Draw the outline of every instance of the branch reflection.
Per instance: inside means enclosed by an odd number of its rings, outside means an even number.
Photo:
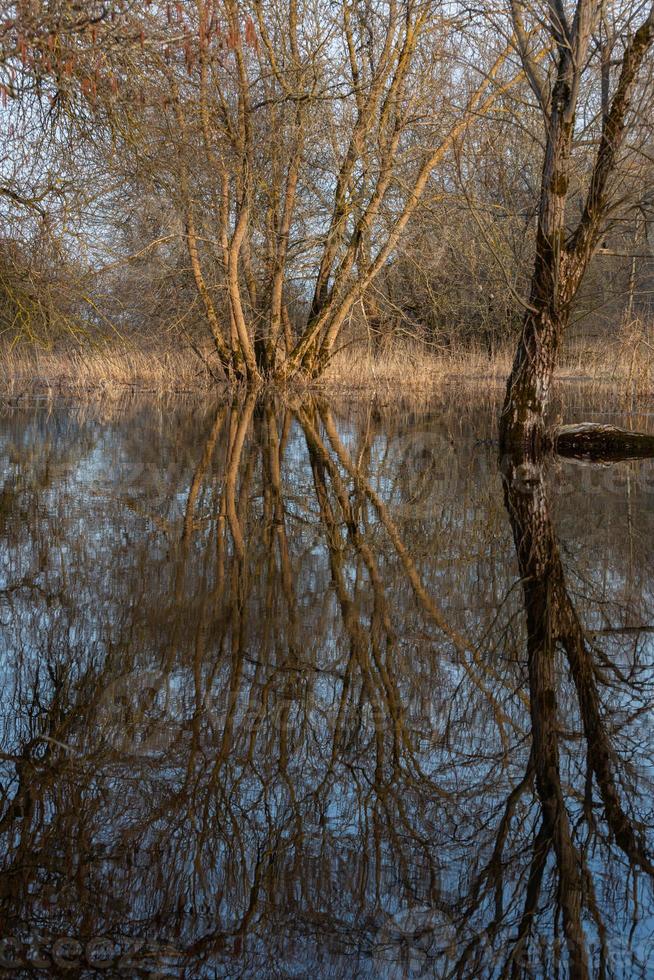
[[[82,969],[90,964],[88,943],[103,936],[112,946],[105,956],[115,973],[131,938],[144,944],[128,951],[131,975],[210,976],[456,976],[611,975],[617,963],[646,975],[651,917],[651,642],[646,633],[606,627],[611,587],[573,597],[557,542],[543,470],[533,464],[506,460],[499,485],[491,446],[469,444],[455,462],[451,434],[434,415],[423,422],[370,410],[339,417],[320,399],[288,405],[248,397],[200,419],[181,414],[159,428],[142,419],[95,426],[63,416],[56,431],[39,416],[2,439],[13,468],[3,490],[2,533],[3,676],[0,835],[3,858],[0,897],[5,960],[17,976],[55,968],[58,936],[79,942],[65,954]],[[576,584],[589,570],[573,560]]]

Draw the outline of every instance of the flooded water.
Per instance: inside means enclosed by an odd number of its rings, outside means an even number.
[[[489,405],[462,402],[460,394],[424,410],[303,403],[292,409],[271,403],[206,406],[133,402],[121,406],[57,404],[8,409],[0,420],[0,966],[6,976],[341,978],[654,976],[653,838],[654,464],[551,460],[541,469],[498,460]]]

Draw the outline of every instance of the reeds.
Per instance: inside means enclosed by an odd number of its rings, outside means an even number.
[[[349,391],[373,389],[380,392],[428,391],[450,380],[460,378],[485,384],[503,385],[511,368],[511,356],[509,350],[490,356],[482,348],[470,347],[445,351],[430,351],[416,344],[407,343],[376,352],[367,347],[351,347],[342,350],[333,358],[323,381],[326,388]]]
[[[0,351],[0,391],[5,397],[64,393],[79,396],[101,393],[111,395],[134,391],[166,394],[203,392],[217,387],[217,377],[210,367],[210,355],[180,343],[176,346],[113,344],[85,349],[79,346],[46,352],[27,348]],[[466,346],[431,351],[416,343],[403,343],[377,351],[366,345],[351,345],[337,353],[317,386],[322,390],[352,396],[375,394],[383,399],[419,395],[426,397],[451,383],[460,382],[498,392],[502,390],[511,368],[513,352],[509,345],[490,354],[484,347]],[[556,379],[565,382],[577,382],[596,392],[609,394],[623,405],[654,396],[654,325],[633,318],[623,322],[613,341],[572,341],[563,352]]]
[[[431,390],[440,385],[460,381],[472,386],[483,386],[488,389],[503,389],[511,369],[514,352],[513,346],[507,345],[492,352],[480,346],[461,346],[431,352],[411,344],[377,352],[365,347],[345,349],[338,353],[329,368],[324,381],[325,387],[346,391],[418,392]],[[578,384],[597,394],[605,393],[625,404],[654,396],[654,324],[632,317],[621,324],[614,339],[576,339],[569,342],[562,352],[556,375],[556,381]]]
[[[81,396],[88,394],[123,394],[127,390],[158,393],[199,392],[215,386],[215,381],[205,364],[190,348],[181,346],[177,349],[138,348],[133,346],[110,346],[91,350],[73,349],[51,352],[12,350],[0,354],[0,384],[3,395],[10,397],[20,395],[65,393]]]

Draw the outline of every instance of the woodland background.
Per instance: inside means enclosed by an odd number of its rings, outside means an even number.
[[[551,89],[557,64],[551,29],[552,8],[576,7],[542,0],[474,4],[407,0],[308,0],[185,0],[177,2],[28,0],[0,4],[0,346],[6,359],[17,352],[75,354],[127,346],[156,356],[182,349],[192,351],[212,377],[239,376],[249,359],[264,374],[286,365],[317,377],[344,351],[363,348],[381,358],[410,346],[412,359],[472,350],[491,358],[515,346],[532,274],[546,129],[529,74],[531,65]],[[654,175],[652,64],[641,69],[598,245],[573,308],[566,344],[611,358],[626,343],[649,359],[652,319]],[[612,85],[626,45],[649,6],[633,0],[597,3],[578,102],[566,206],[572,223],[581,211]]]

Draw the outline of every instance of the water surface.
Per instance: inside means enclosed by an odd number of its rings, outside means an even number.
[[[121,406],[55,404],[8,409],[0,420],[0,964],[8,976],[319,977],[654,976],[652,731],[654,631],[654,465],[648,461],[599,466],[561,460],[525,469],[498,459],[489,404],[457,395],[418,410],[401,406],[256,403],[202,405],[132,401]]]

